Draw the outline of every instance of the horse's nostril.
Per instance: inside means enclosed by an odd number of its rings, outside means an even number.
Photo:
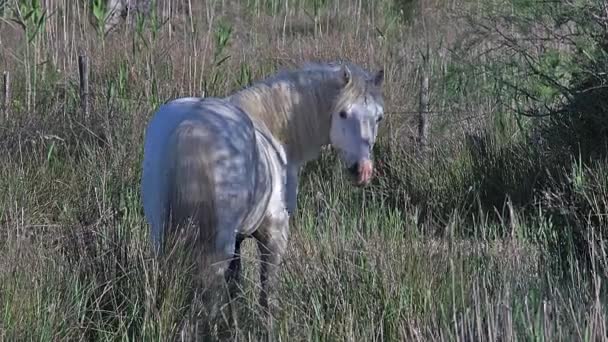
[[[358,173],[359,166],[357,161],[356,163],[355,163],[350,167],[348,169],[351,174],[355,175],[359,174]]]

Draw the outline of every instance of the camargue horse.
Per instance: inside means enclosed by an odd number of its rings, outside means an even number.
[[[379,123],[383,117],[383,70],[371,73],[354,64],[345,62],[308,64],[295,70],[284,70],[224,98],[180,98],[165,103],[155,114],[146,130],[142,179],[142,194],[145,216],[151,226],[151,235],[156,251],[163,252],[168,234],[178,232],[177,227],[194,235],[188,244],[198,253],[196,262],[207,279],[238,281],[240,269],[240,245],[245,238],[252,237],[257,241],[261,257],[260,276],[261,286],[260,305],[267,310],[269,306],[269,295],[276,281],[277,271],[288,242],[289,218],[295,211],[300,168],[308,161],[315,159],[323,146],[330,145],[335,149],[355,185],[364,186],[372,179],[373,170],[372,153]]]

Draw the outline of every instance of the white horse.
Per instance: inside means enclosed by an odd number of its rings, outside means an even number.
[[[199,255],[198,262],[206,274],[201,277],[238,281],[240,270],[240,245],[244,238],[252,237],[257,240],[261,257],[261,285],[260,304],[267,310],[270,292],[276,281],[277,270],[287,245],[289,230],[289,216],[295,212],[300,168],[307,162],[317,157],[322,147],[329,144],[335,149],[358,185],[365,185],[371,180],[373,171],[372,150],[376,139],[378,124],[383,117],[383,70],[371,74],[356,65],[348,63],[308,64],[300,69],[283,71],[225,98],[180,98],[164,104],[153,117],[146,131],[143,163],[142,194],[145,215],[151,226],[151,235],[156,250],[162,253],[168,233],[177,232],[176,227],[191,224],[186,230],[197,235],[189,242]]]

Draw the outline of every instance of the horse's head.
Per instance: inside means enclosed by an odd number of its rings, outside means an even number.
[[[360,186],[368,184],[372,178],[373,172],[372,150],[375,143],[379,124],[384,114],[384,106],[381,88],[384,80],[384,70],[379,70],[372,76],[361,70],[354,70],[346,65],[342,65],[340,72],[343,86],[336,105],[332,114],[330,133],[330,142],[333,148],[337,150],[341,160],[345,163],[349,172],[356,180],[356,184]]]

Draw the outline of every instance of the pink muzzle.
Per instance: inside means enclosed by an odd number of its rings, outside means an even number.
[[[361,160],[358,162],[358,166],[357,175],[358,175],[357,180],[358,185],[364,185],[368,184],[371,180],[373,175],[373,165],[372,161],[368,159],[363,159],[365,160]]]

